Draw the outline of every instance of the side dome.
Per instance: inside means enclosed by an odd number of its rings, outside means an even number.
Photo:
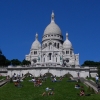
[[[41,46],[40,42],[38,40],[38,34],[36,34],[36,38],[31,47],[31,49],[39,49]]]
[[[54,19],[55,15],[54,17],[54,12],[52,12],[51,17],[51,23],[46,27],[44,31],[44,35],[51,34],[57,34],[61,35],[62,34],[61,30],[57,24],[55,23]]]
[[[65,49],[70,48],[72,48],[72,44],[68,39],[68,33],[66,33],[66,39],[63,44],[63,48]]]

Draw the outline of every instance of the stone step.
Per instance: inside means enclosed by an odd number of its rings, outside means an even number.
[[[0,83],[0,87],[1,87],[7,83],[8,81],[9,80],[5,80],[1,82]]]

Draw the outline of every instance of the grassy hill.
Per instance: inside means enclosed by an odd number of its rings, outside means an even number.
[[[10,82],[4,86],[0,88],[0,100],[98,100],[100,99],[100,95],[98,94],[94,94],[90,96],[85,96],[81,97],[76,94],[80,92],[80,89],[75,89],[74,87],[76,83],[77,82],[67,82],[68,78],[66,77],[60,82],[51,82],[50,78],[47,78],[46,82],[43,82],[43,85],[39,87],[34,87],[34,84],[31,82],[29,82],[30,78],[25,78],[23,82],[22,83],[23,87],[19,88],[14,86],[14,83],[10,83]],[[54,93],[56,94],[52,95],[48,96],[49,95],[43,96],[42,97],[42,93],[46,91],[45,90],[46,87],[53,88],[54,88]],[[78,83],[82,86],[83,86],[86,93],[90,93],[90,90],[82,83]]]

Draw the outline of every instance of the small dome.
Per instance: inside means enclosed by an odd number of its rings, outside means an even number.
[[[70,48],[72,48],[72,44],[71,43],[68,39],[68,33],[66,33],[66,39],[63,44],[63,48],[65,49]]]
[[[31,47],[31,49],[39,49],[41,46],[40,42],[38,40],[38,34],[36,34],[36,38]]]
[[[61,35],[62,34],[61,30],[57,24],[55,23],[54,19],[55,15],[54,17],[54,12],[52,12],[51,17],[51,23],[46,27],[44,31],[44,35],[49,34],[57,34]]]

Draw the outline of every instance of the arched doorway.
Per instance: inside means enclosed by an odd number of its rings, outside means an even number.
[[[64,77],[69,77],[67,78],[72,77],[73,77],[69,72],[65,74]]]
[[[29,73],[24,74],[25,77],[33,77],[33,75],[32,74],[28,72]]]
[[[45,76],[50,77],[54,75],[51,73],[46,73],[42,76]]]

